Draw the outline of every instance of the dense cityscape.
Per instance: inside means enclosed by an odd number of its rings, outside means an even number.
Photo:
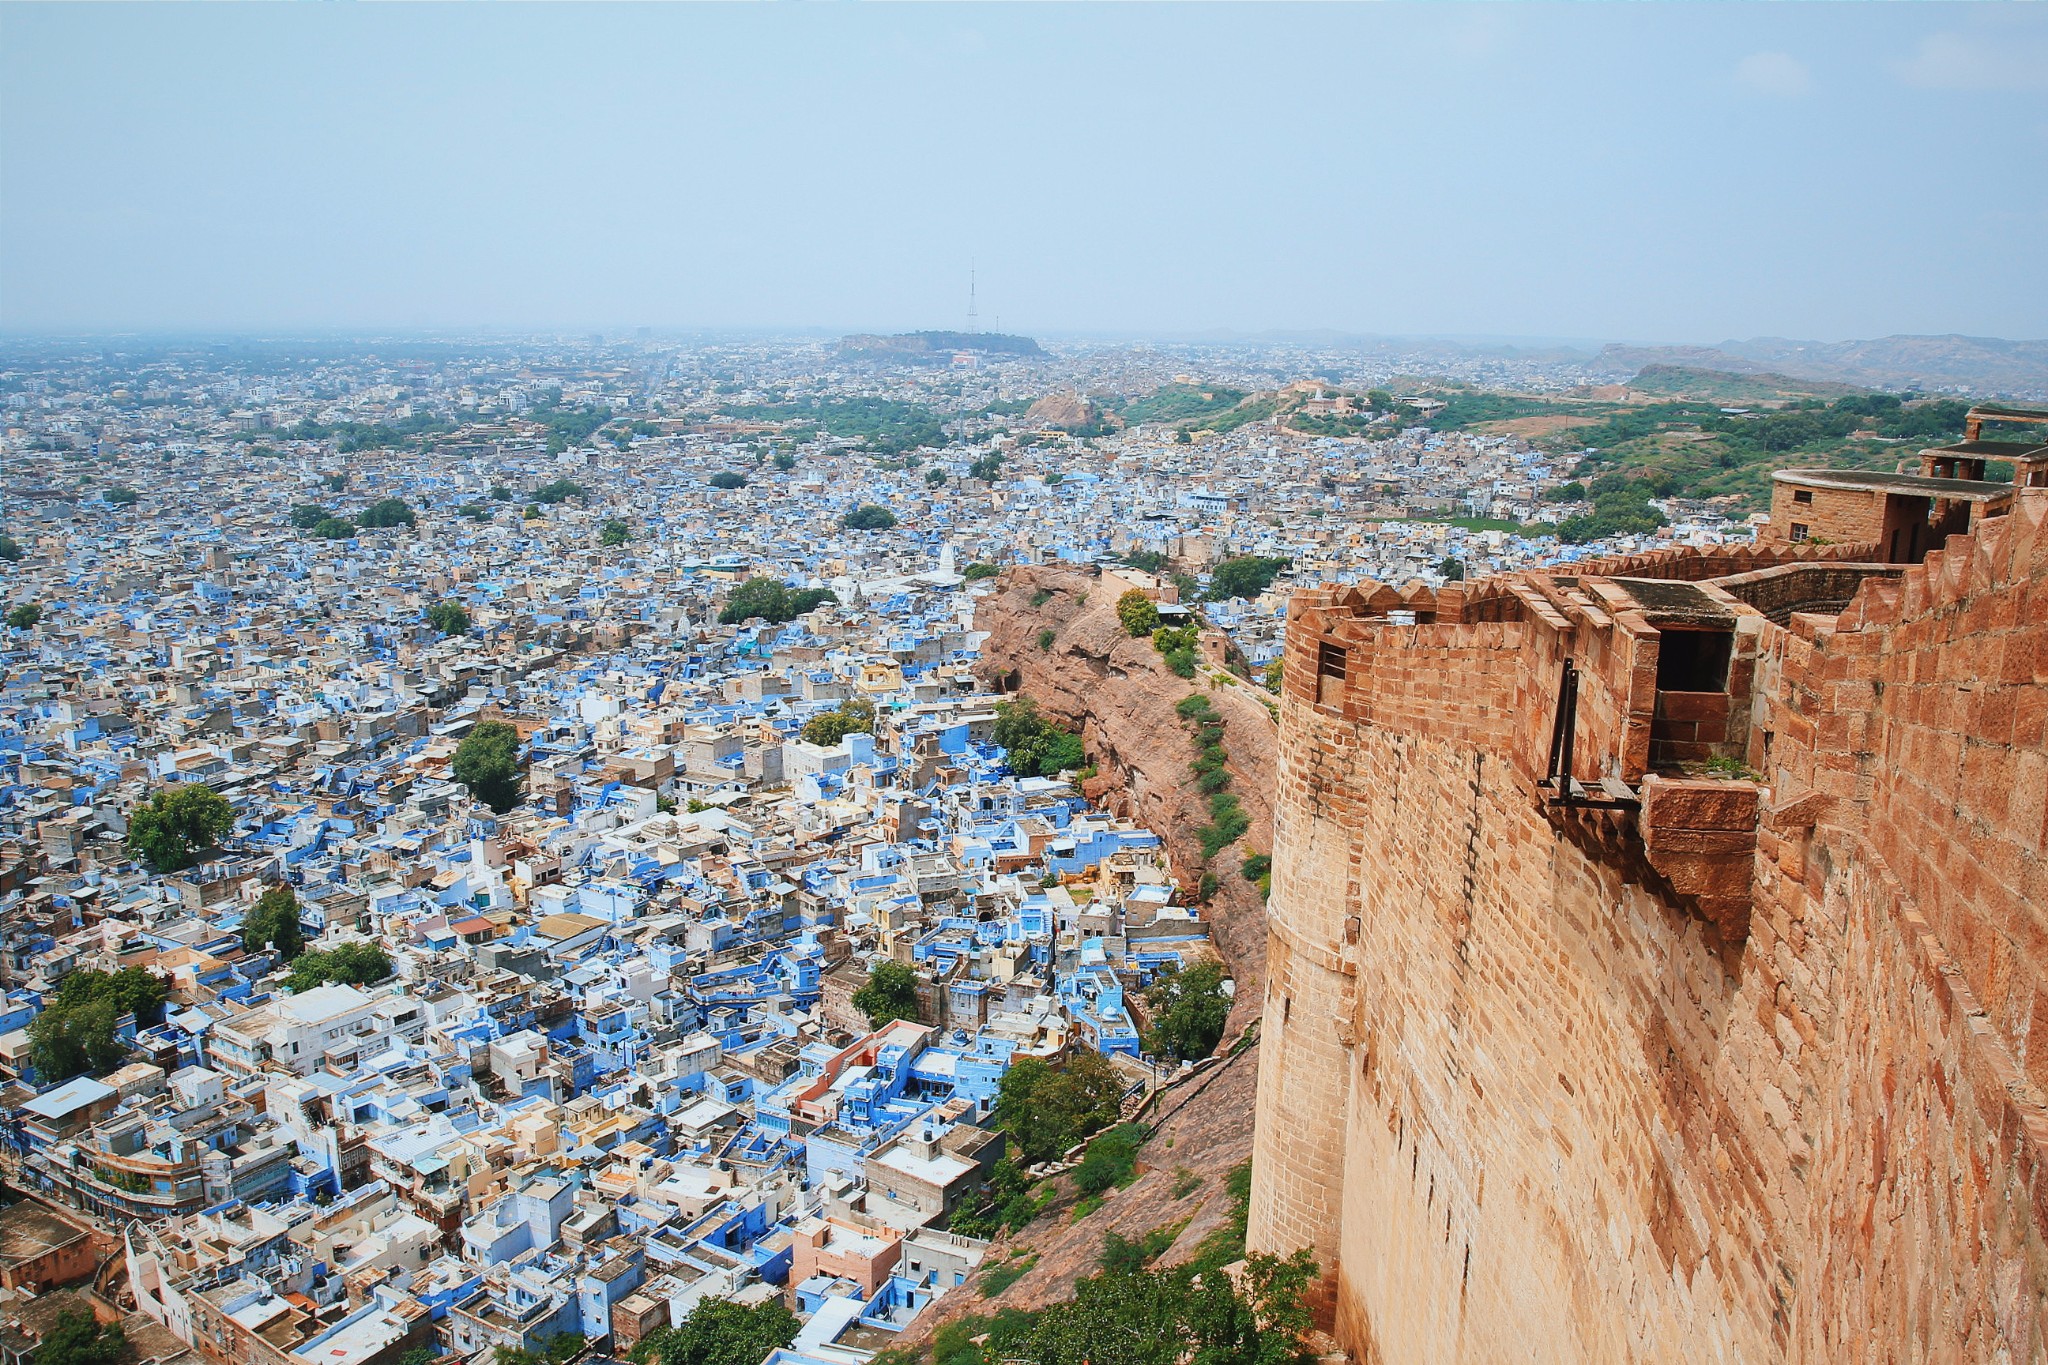
[[[1301,585],[1449,582],[1616,553],[1748,542],[1767,518],[1743,492],[1639,482],[1614,495],[1578,429],[1692,441],[1789,416],[1888,451],[1961,411],[1941,398],[1720,397],[1676,411],[1668,374],[1492,359],[1420,379],[1391,357],[1289,347],[1042,347],[1026,339],[948,332],[910,338],[17,344],[2,369],[7,632],[0,679],[1,1170],[32,1198],[0,1211],[0,1272],[30,1287],[94,1276],[150,1355],[306,1365],[417,1365],[439,1351],[511,1365],[596,1354],[693,1360],[690,1333],[734,1332],[746,1360],[833,1365],[870,1359],[979,1269],[1020,1274],[1031,1258],[1003,1244],[1061,1188],[1099,1202],[1129,1180],[1143,1118],[1249,1037],[1226,1028],[1235,986],[1207,914],[1222,876],[1265,882],[1266,857],[1235,804],[1206,690],[1277,691],[1288,594]],[[1191,775],[1218,804],[1194,866],[1157,833],[1088,799],[1093,755],[982,652],[1005,571],[1038,564],[1078,572],[1192,689],[1178,711],[1215,755]]]

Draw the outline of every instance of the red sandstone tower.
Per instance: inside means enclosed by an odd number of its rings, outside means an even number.
[[[1428,591],[1367,585],[1298,595],[1288,634],[1251,1229],[1253,1250],[1317,1249],[1338,1338],[1363,1361],[2043,1359],[2048,1345],[2048,1047],[2030,1041],[2048,999],[2048,496],[2022,458],[2014,485],[1923,474],[1932,490],[1873,475],[1852,514],[1871,525],[1861,540],[1815,532],[1794,544],[1784,515],[1764,544],[1630,557]],[[1925,546],[1959,508],[1970,533]],[[1778,494],[1791,502],[1812,476],[1789,475]],[[1919,498],[1919,522],[1888,502]]]

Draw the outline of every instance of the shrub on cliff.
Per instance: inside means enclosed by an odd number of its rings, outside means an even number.
[[[1125,592],[1119,597],[1116,607],[1118,617],[1127,633],[1133,637],[1150,636],[1159,626],[1159,614],[1155,603],[1141,590],[1133,588]]]
[[[1190,1265],[1109,1271],[1077,1281],[1073,1300],[1043,1309],[1023,1343],[1005,1348],[1006,1357],[1043,1365],[1174,1365],[1191,1360],[1211,1365],[1278,1365],[1303,1358],[1303,1338],[1313,1323],[1305,1296],[1318,1277],[1312,1254],[1305,1249],[1286,1259],[1258,1253],[1247,1258],[1242,1277],[1200,1273]]]
[[[1078,736],[1042,716],[1032,698],[1020,696],[996,704],[997,717],[992,736],[994,743],[1005,750],[1008,766],[1019,776],[1055,776],[1062,771],[1081,768],[1086,760],[1081,740]]]
[[[1210,795],[1211,823],[1197,831],[1204,858],[1212,858],[1247,832],[1250,826],[1249,818],[1242,809],[1235,795],[1225,791]]]

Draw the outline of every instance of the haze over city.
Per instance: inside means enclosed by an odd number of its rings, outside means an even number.
[[[1830,340],[1904,333],[2048,336],[2048,117],[2048,11],[2039,6],[955,7],[163,7],[11,5],[0,12],[5,162],[0,168],[0,325],[14,330],[628,326],[861,330],[964,325],[969,267],[979,275],[981,325],[1037,334],[1175,335],[1272,330],[1702,342],[1770,335]]]

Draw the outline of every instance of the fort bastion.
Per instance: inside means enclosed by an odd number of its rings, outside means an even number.
[[[2031,1039],[2048,1012],[2048,495],[2048,450],[1982,441],[1928,454],[1919,474],[1780,473],[1770,535],[1758,543],[1612,559],[1433,590],[1366,585],[1299,594],[1290,613],[1274,823],[1275,860],[1250,1235],[1252,1250],[1316,1249],[1329,1325],[1355,1358],[1371,1362],[2041,1360],[2048,1346],[2048,1047]],[[2012,482],[1987,482],[1984,461],[2012,463]]]

